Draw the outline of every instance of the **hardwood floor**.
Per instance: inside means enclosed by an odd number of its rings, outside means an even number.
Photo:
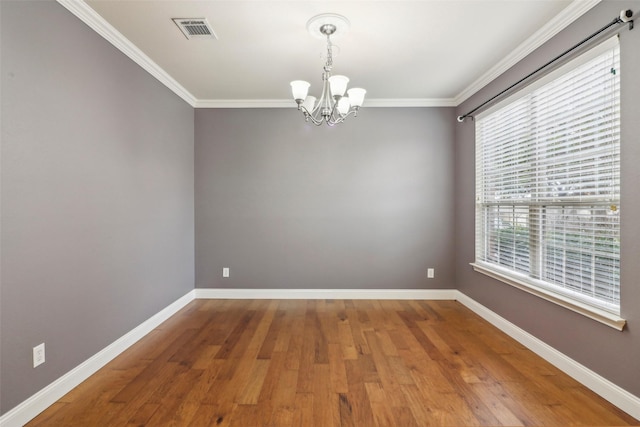
[[[28,426],[294,426],[353,426],[540,425],[638,425],[638,421],[619,410],[454,301],[270,300],[196,300],[34,419]]]

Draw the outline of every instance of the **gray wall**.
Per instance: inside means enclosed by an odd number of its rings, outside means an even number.
[[[368,108],[338,127],[317,127],[305,123],[300,113],[293,109],[241,110],[197,109],[195,117],[196,288],[449,288],[453,287],[453,152],[454,112],[452,108]],[[427,267],[435,267],[436,278],[427,280]],[[231,278],[222,279],[222,267],[231,268]]]
[[[456,127],[456,251],[456,284],[462,292],[574,359],[632,393],[640,397],[640,287],[637,282],[640,275],[640,193],[637,188],[640,181],[640,142],[638,138],[640,134],[640,32],[637,27],[634,31],[624,30],[621,35],[622,139],[622,191],[621,214],[622,227],[621,254],[621,288],[622,300],[621,315],[628,320],[628,327],[623,333],[472,271],[469,265],[474,259],[474,125],[471,120]],[[631,8],[636,14],[640,13],[640,1],[605,1],[497,79],[458,108],[458,113],[463,114],[535,69],[618,16],[621,9]]]
[[[193,109],[54,1],[1,1],[2,119],[2,226],[0,411],[4,413],[194,288]],[[46,364],[32,368],[32,346],[46,342]]]

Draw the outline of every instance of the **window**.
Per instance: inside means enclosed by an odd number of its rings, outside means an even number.
[[[585,306],[619,315],[620,295],[620,126],[619,48],[616,37],[595,48],[478,117],[476,123],[476,266],[482,271],[499,278],[506,278],[531,289]]]

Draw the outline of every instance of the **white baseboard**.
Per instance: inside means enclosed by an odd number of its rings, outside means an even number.
[[[487,321],[559,369],[636,419],[640,419],[640,398],[632,394],[574,360],[490,310],[457,290],[458,295],[456,299],[461,303]]]
[[[211,289],[199,288],[190,292],[161,311],[89,359],[0,417],[0,427],[18,427],[25,424],[151,331],[194,299],[399,299],[428,300],[457,300],[487,321],[561,370],[635,418],[640,419],[640,398],[630,393],[570,358],[457,290],[451,289],[437,289],[369,290],[353,289],[349,290],[335,289]]]
[[[196,298],[203,299],[364,299],[429,300],[454,300],[458,294],[458,290],[450,289],[337,289],[253,289],[197,288],[195,292]]]
[[[186,305],[195,298],[194,290],[190,292],[153,316],[93,356],[35,394],[2,416],[0,422],[0,427],[19,427],[24,425],[104,366]]]

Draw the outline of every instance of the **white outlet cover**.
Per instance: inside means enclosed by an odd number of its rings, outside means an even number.
[[[45,361],[45,345],[46,344],[42,343],[41,344],[34,347],[33,348],[33,366],[34,368],[44,363]]]
[[[226,278],[230,277],[230,269],[225,267],[224,269],[223,267],[223,277],[227,277]]]
[[[435,277],[434,272],[434,268],[429,268],[427,271],[427,277],[429,278],[433,278]]]

